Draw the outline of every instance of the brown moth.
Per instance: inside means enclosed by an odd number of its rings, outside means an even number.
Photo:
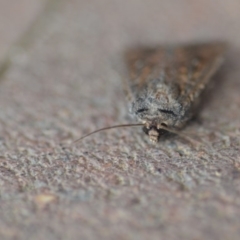
[[[212,76],[217,70],[223,62],[223,54],[226,48],[226,43],[214,42],[212,43],[199,44],[191,45],[173,46],[150,48],[138,48],[127,51],[125,57],[129,72],[129,77],[126,82],[126,86],[130,112],[137,120],[140,124],[129,124],[113,126],[97,130],[75,141],[75,142],[94,133],[111,128],[135,126],[143,126],[144,131],[152,142],[157,142],[160,136],[165,132],[179,133],[178,130],[184,127],[189,119],[192,117],[199,102],[202,93]]]
[[[127,52],[126,59],[130,77],[127,85],[127,89],[130,106],[130,112],[139,121],[144,124],[144,131],[149,137],[152,142],[157,142],[163,130],[173,132],[182,128],[192,116],[199,102],[202,93],[212,76],[223,62],[223,54],[226,47],[226,43],[207,43],[203,44],[190,45],[171,47],[145,48],[134,49]]]

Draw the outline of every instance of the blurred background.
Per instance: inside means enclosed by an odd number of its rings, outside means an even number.
[[[0,0],[0,217],[0,239],[147,239],[225,239],[238,240],[240,235],[239,221],[240,217],[240,121],[240,93],[240,0],[203,0],[199,1],[179,0]],[[200,120],[189,124],[187,130],[194,132],[202,144],[196,149],[178,137],[167,139],[154,146],[148,143],[140,129],[120,129],[97,134],[78,145],[69,145],[72,141],[88,132],[99,128],[128,122],[128,112],[121,79],[127,77],[123,69],[122,53],[129,47],[141,44],[149,45],[190,43],[215,40],[227,41],[229,45],[225,64],[216,76],[218,83],[200,114]]]
[[[215,39],[225,39],[238,44],[239,5],[239,1],[235,0],[226,1],[220,0],[209,1],[205,0],[194,2],[186,0],[175,0],[165,1],[151,0],[147,3],[143,1],[129,0],[131,1],[109,1],[105,0],[99,1],[70,1],[68,10],[74,12],[70,7],[75,5],[79,19],[78,28],[73,30],[84,31],[83,26],[89,33],[96,31],[104,38],[98,42],[98,47],[104,45],[113,44],[117,45],[128,44],[134,44],[136,41],[145,43],[186,42],[195,40],[197,41]],[[1,0],[0,3],[0,9],[1,13],[0,20],[0,32],[1,36],[0,45],[0,60],[5,56],[9,47],[17,43],[20,38],[33,27],[37,20],[47,12],[51,7],[63,4],[64,0],[22,0],[16,1],[12,0],[6,1]],[[74,27],[70,17],[66,23],[70,29]]]
[[[7,1],[1,0],[0,3],[0,33],[1,37],[0,44],[0,62],[5,57],[10,47],[12,47],[27,31],[32,25],[35,21],[39,14],[43,10],[44,4],[47,2],[43,0],[23,0],[17,1],[11,0]]]

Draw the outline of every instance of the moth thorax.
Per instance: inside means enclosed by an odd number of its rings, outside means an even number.
[[[155,90],[151,90],[154,98],[162,103],[167,103],[173,99],[177,99],[177,96],[178,98],[180,92],[178,87],[173,83],[169,83],[168,85],[164,83],[165,84],[159,84],[155,87],[157,88],[152,88]]]

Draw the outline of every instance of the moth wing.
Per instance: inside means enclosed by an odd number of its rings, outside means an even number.
[[[130,99],[137,89],[140,89],[148,84],[148,82],[154,79],[164,79],[165,83],[174,83],[179,90],[179,94],[178,98],[192,102],[197,98],[205,87],[211,77],[217,70],[223,61],[223,54],[226,48],[226,43],[218,42],[213,43],[199,44],[174,47],[170,46],[164,47],[148,48],[144,47],[132,49],[126,52],[125,59],[129,72],[129,76],[127,84],[127,92]]]
[[[199,97],[201,93],[208,83],[213,74],[216,72],[223,62],[224,59],[223,56],[227,46],[226,43],[210,43],[207,44],[192,45],[180,48],[176,48],[172,57],[172,65],[175,70],[175,81],[178,86],[180,90],[179,98],[185,102],[193,102]]]
[[[165,49],[162,47],[154,48],[140,47],[138,48],[129,49],[125,54],[125,62],[127,67],[128,73],[126,84],[127,96],[131,99],[135,93],[147,84],[151,80],[159,77],[160,71],[164,69],[158,65],[165,62]]]

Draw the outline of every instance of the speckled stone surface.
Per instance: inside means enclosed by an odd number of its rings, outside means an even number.
[[[131,0],[122,1],[108,0],[62,0],[51,12],[42,16],[44,23],[35,33],[30,45],[21,49],[13,56],[11,65],[1,78],[0,89],[0,239],[134,239],[187,239],[238,240],[240,235],[240,85],[240,2],[236,0],[191,1],[183,0],[162,1],[154,0],[143,1]],[[157,145],[150,144],[140,129],[134,128],[111,130],[94,135],[75,145],[70,144],[75,139],[90,131],[115,124],[129,122],[127,106],[123,91],[122,80],[125,76],[122,66],[121,54],[127,47],[142,44],[154,45],[165,43],[177,43],[214,40],[225,40],[230,42],[225,64],[215,78],[216,84],[207,98],[197,120],[191,122],[183,132],[192,132],[199,143],[197,148],[185,140],[176,136],[161,140]]]

